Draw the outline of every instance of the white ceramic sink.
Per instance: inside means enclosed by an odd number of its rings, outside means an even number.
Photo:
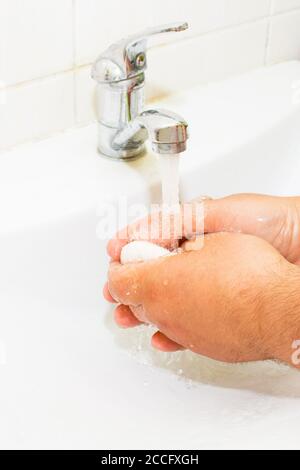
[[[102,300],[101,291],[105,280],[108,261],[105,252],[105,241],[96,238],[97,215],[96,210],[103,200],[114,200],[122,193],[133,201],[150,202],[159,200],[159,182],[155,158],[150,154],[142,160],[129,164],[112,162],[99,157],[96,151],[96,127],[92,125],[37,143],[23,146],[0,156],[0,447],[5,448],[200,448],[299,448],[298,427],[300,416],[300,376],[298,372],[273,363],[227,366],[187,353],[166,356],[150,349],[147,330],[120,331],[112,323],[112,308]],[[249,75],[174,96],[160,104],[184,115],[190,124],[191,136],[188,152],[182,157],[181,168],[183,201],[202,194],[220,196],[237,192],[257,192],[288,195],[300,194],[300,109],[295,90],[300,83],[300,63],[293,62],[254,72]]]

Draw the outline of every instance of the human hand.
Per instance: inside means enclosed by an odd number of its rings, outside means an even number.
[[[198,249],[198,242],[187,242],[184,247],[184,253],[144,263],[140,263],[123,266],[117,262],[112,263],[109,272],[109,290],[111,298],[121,303],[116,312],[116,318],[127,318],[127,321],[153,323],[160,331],[153,336],[153,345],[163,350],[175,350],[182,347],[223,362],[235,362],[261,360],[275,358],[289,362],[292,342],[296,339],[299,331],[300,309],[299,284],[300,280],[299,268],[288,262],[275,248],[260,238],[248,235],[228,233],[219,233],[206,236],[201,250]]]
[[[217,200],[203,200],[204,222],[204,229],[206,233],[223,231],[234,232],[242,232],[255,235],[264,239],[273,245],[288,260],[296,264],[300,264],[299,230],[300,198],[283,198],[246,194],[244,195],[236,195]],[[154,223],[158,223],[156,218],[153,222],[153,216],[151,213],[148,218],[140,221],[128,227],[111,240],[108,246],[108,252],[113,260],[119,260],[121,249],[127,243],[132,240],[147,239],[144,235],[150,233],[146,230]],[[124,327],[132,327],[141,324],[127,306],[120,305],[115,312],[115,317],[118,324]],[[179,346],[161,334],[157,334],[154,338],[154,345],[160,349],[167,351],[177,350]],[[156,239],[151,239],[151,241],[170,249],[177,234],[165,239],[160,232]],[[107,300],[113,301],[106,284],[104,294]],[[189,236],[186,232],[186,227],[183,227],[182,232]],[[185,240],[179,240],[180,244]],[[194,231],[196,226],[192,225]],[[194,247],[199,247],[197,243]]]
[[[288,198],[249,194],[239,194],[215,200],[203,200],[204,224],[204,233],[230,232],[254,235],[264,239],[277,249],[289,262],[300,265],[300,198]],[[146,219],[142,220],[128,227],[108,243],[108,252],[113,260],[118,261],[122,247],[130,241],[146,238],[147,228],[153,224],[153,214]],[[172,237],[164,239],[160,233],[157,238],[151,241],[169,249],[173,241]],[[185,227],[182,232],[186,232]]]

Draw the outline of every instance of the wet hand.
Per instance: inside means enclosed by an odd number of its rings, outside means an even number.
[[[153,261],[123,266],[117,262],[112,263],[109,272],[109,296],[122,304],[117,309],[116,316],[122,316],[124,322],[148,322],[155,325],[161,331],[153,336],[153,345],[164,350],[175,350],[179,347],[190,349],[195,352],[225,362],[249,361],[276,358],[288,361],[293,337],[292,328],[287,327],[290,311],[296,313],[296,305],[291,305],[287,299],[294,298],[293,293],[299,290],[299,269],[289,262],[275,249],[268,243],[257,237],[239,234],[220,233],[204,237],[204,246],[199,250],[196,242],[187,242],[184,247],[185,253]]]
[[[299,240],[300,226],[300,198],[282,198],[266,196],[243,194],[216,200],[199,200],[203,202],[204,224],[204,232],[209,233],[226,231],[233,233],[243,233],[257,236],[267,241],[273,246],[291,263],[300,264],[300,244]],[[173,229],[169,238],[162,237],[162,215],[157,223],[157,213],[154,220],[153,215],[128,227],[118,234],[108,245],[108,252],[113,260],[119,261],[121,251],[124,245],[133,240],[149,240],[149,228],[158,223],[158,235],[154,238],[150,238],[151,241],[167,248],[172,248],[177,241],[184,247],[185,238],[193,234],[187,233],[191,225],[195,231],[195,225],[191,224],[187,227],[183,227],[181,231],[185,236],[177,240],[178,231]],[[133,312],[134,310],[125,305],[119,305],[115,311],[115,318],[118,325],[125,328],[137,326],[141,323]],[[153,346],[164,351],[173,351],[182,347],[159,332],[153,338]],[[108,301],[115,302],[106,285],[104,289],[104,296]],[[196,249],[201,248],[198,241],[192,246]],[[198,204],[198,199],[191,204]]]
[[[289,262],[300,265],[300,198],[286,198],[249,194],[239,194],[220,199],[203,201],[204,227],[204,233],[228,232],[250,234],[264,239],[277,249]],[[118,261],[122,247],[130,241],[149,239],[150,227],[158,222],[153,220],[153,214],[146,219],[142,220],[128,227],[116,235],[115,239],[111,240],[108,245],[108,252],[113,260]],[[177,233],[174,229],[169,238],[163,238],[162,233],[162,217],[161,215],[158,235],[154,239],[150,237],[150,241],[170,249]],[[183,227],[181,232],[189,238],[188,227]],[[194,205],[198,204],[196,199]]]

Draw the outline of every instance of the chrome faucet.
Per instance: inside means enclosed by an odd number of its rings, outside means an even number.
[[[102,54],[98,58],[92,68],[92,78],[97,81],[98,148],[101,153],[114,159],[125,160],[136,158],[144,154],[146,140],[150,138],[153,150],[160,154],[177,154],[185,151],[187,138],[187,123],[178,115],[168,111],[157,109],[145,109],[145,71],[147,67],[146,51],[148,39],[156,34],[185,31],[188,27],[187,23],[176,23],[170,25],[154,28],[122,40],[111,46]]]

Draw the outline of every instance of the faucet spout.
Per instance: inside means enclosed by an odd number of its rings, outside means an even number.
[[[115,135],[112,145],[115,151],[120,151],[142,145],[149,138],[151,142],[153,151],[159,154],[178,154],[185,151],[188,137],[188,125],[184,119],[179,115],[169,111],[158,109],[150,109],[143,112],[130,122]]]

